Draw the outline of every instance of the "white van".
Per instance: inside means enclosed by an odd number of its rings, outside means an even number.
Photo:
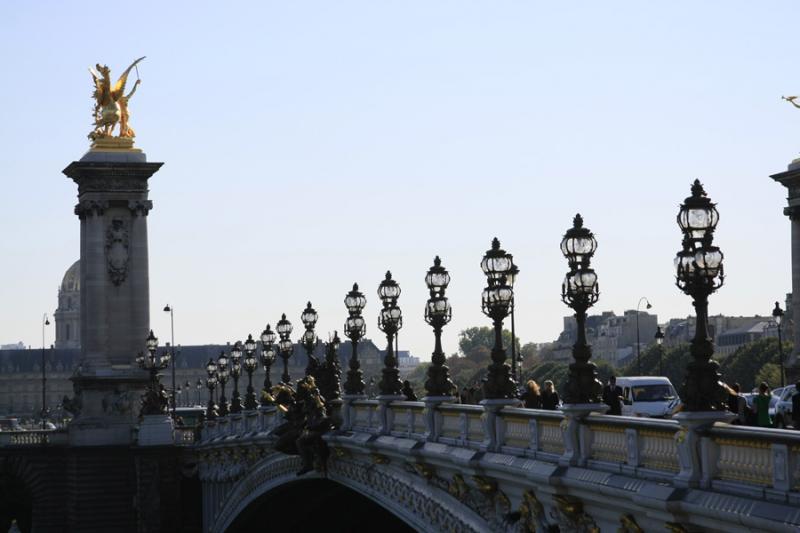
[[[630,416],[668,418],[676,411],[680,404],[680,399],[675,389],[667,377],[639,376],[633,377],[616,377],[616,385],[622,388],[623,394],[622,416]]]

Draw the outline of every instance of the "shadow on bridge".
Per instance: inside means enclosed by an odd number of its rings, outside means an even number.
[[[282,485],[262,495],[251,503],[235,520],[225,533],[243,533],[268,529],[286,528],[290,531],[311,531],[313,527],[328,532],[348,532],[373,530],[377,528],[386,533],[402,533],[415,531],[403,521],[373,501],[351,489],[333,481],[322,479],[312,479],[297,481]]]
[[[9,530],[13,520],[17,520],[17,525],[22,533],[30,533],[32,525],[32,501],[28,490],[25,484],[15,476],[2,472],[0,475],[0,531],[4,532]]]

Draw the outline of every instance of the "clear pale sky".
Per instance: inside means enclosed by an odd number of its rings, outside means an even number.
[[[115,75],[142,54],[141,85],[131,103],[132,125],[149,160],[166,163],[150,182],[154,208],[149,217],[151,325],[163,342],[170,336],[165,303],[175,306],[176,341],[185,345],[231,341],[256,334],[286,311],[299,333],[299,315],[309,299],[320,313],[319,334],[341,328],[346,314],[342,298],[356,280],[367,295],[368,336],[378,340],[376,287],[389,268],[404,290],[399,301],[406,317],[399,345],[428,360],[434,340],[422,314],[427,294],[423,276],[437,253],[451,273],[452,322],[444,332],[445,351],[456,351],[458,330],[491,322],[479,312],[484,280],[478,263],[495,235],[519,263],[517,331],[523,342],[554,340],[569,310],[560,302],[560,286],[566,267],[558,242],[578,211],[600,241],[595,261],[602,295],[594,311],[631,309],[646,295],[661,320],[691,313],[690,299],[674,287],[672,260],[681,240],[674,216],[693,179],[700,178],[721,212],[716,242],[725,253],[727,283],[711,300],[711,313],[766,315],[790,289],[790,226],[782,213],[787,192],[768,175],[782,171],[800,151],[800,113],[779,96],[800,93],[796,4],[792,2],[491,2],[426,0],[415,2],[140,2],[0,2],[0,118],[1,229],[0,343],[41,344],[41,313],[53,313],[62,273],[79,257],[79,222],[73,211],[78,187],[60,171],[88,149],[92,102],[88,66],[105,62]]]

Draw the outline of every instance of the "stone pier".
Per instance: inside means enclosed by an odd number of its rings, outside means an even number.
[[[800,335],[800,324],[796,324],[800,317],[800,160],[795,160],[788,167],[787,171],[772,175],[771,178],[786,187],[788,192],[788,206],[784,208],[784,213],[791,220],[792,307],[791,311],[795,324],[793,331],[793,349],[786,362],[786,371],[788,382],[792,383],[800,378]]]

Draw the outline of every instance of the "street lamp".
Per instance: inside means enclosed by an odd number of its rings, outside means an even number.
[[[503,321],[509,314],[513,300],[513,289],[508,283],[508,276],[513,270],[513,257],[500,248],[500,241],[494,237],[491,249],[486,252],[481,262],[481,269],[487,277],[488,286],[482,292],[482,310],[484,314],[493,320],[495,339],[491,354],[492,363],[488,366],[488,374],[484,382],[485,399],[512,399],[517,397],[516,383],[511,376],[510,367],[505,363],[506,357],[506,352],[502,342],[502,331]]]
[[[398,362],[394,352],[394,346],[393,341],[394,337],[402,327],[402,313],[397,303],[401,290],[396,281],[392,279],[391,271],[387,271],[385,278],[379,286],[378,293],[383,305],[379,315],[378,328],[386,334],[387,342],[386,354],[384,358],[384,367],[382,371],[382,378],[379,384],[380,394],[384,396],[400,396],[402,392],[402,383],[399,378]]]
[[[784,311],[780,308],[779,302],[775,301],[775,307],[772,312],[772,316],[777,326],[778,334],[778,342],[780,362],[780,386],[785,387],[784,368],[784,359],[782,347],[782,333],[781,329],[782,319],[784,315]]]
[[[307,357],[307,365],[305,371],[306,376],[315,374],[319,366],[319,362],[313,353],[318,341],[317,337],[314,330],[318,318],[318,314],[312,307],[311,302],[307,302],[307,306],[301,315],[301,321],[306,328],[300,340],[300,343],[306,351]]]
[[[149,372],[150,376],[149,384],[142,403],[141,415],[160,415],[166,413],[167,401],[162,392],[163,388],[159,384],[159,372],[167,367],[170,363],[170,352],[164,351],[160,357],[157,357],[157,352],[158,340],[151,329],[146,341],[147,356],[140,352],[136,358],[136,361],[139,367]]]
[[[206,366],[207,378],[206,385],[209,390],[209,397],[206,412],[206,420],[214,420],[217,416],[217,407],[214,402],[214,390],[217,383],[217,366],[212,357],[210,358]]]
[[[45,355],[45,327],[50,325],[48,316],[45,312],[42,319],[42,356],[41,360],[42,380],[42,397],[41,420],[42,430],[46,429],[46,421],[48,413],[46,405],[46,378]]]
[[[692,194],[683,203],[677,216],[678,223],[683,233],[682,248],[675,257],[676,285],[686,294],[692,297],[696,313],[696,327],[695,336],[691,343],[690,350],[693,360],[688,366],[682,394],[686,411],[713,411],[725,409],[726,392],[720,383],[719,364],[712,359],[714,345],[708,331],[708,297],[722,286],[724,281],[723,255],[719,248],[713,245],[713,235],[719,216],[714,203],[707,197],[700,180],[695,180],[691,188]]]
[[[363,293],[359,292],[358,284],[354,283],[353,288],[346,296],[344,302],[349,315],[345,322],[344,329],[345,334],[351,341],[352,353],[348,364],[349,368],[344,386],[345,393],[349,395],[363,395],[365,386],[360,368],[357,349],[359,340],[364,337],[366,330],[366,323],[362,315],[362,312],[366,304],[366,299]]]
[[[261,360],[265,370],[265,375],[261,398],[261,405],[266,406],[270,404],[269,399],[272,386],[270,378],[271,367],[274,362],[276,357],[275,346],[276,335],[271,329],[270,325],[268,323],[260,338],[262,343]]]
[[[425,282],[429,290],[430,297],[427,302],[425,309],[425,320],[433,328],[435,337],[435,346],[432,355],[432,363],[428,370],[428,379],[425,384],[427,395],[433,397],[441,397],[452,396],[455,386],[449,377],[449,369],[445,364],[446,358],[441,346],[441,335],[443,327],[450,322],[452,314],[451,306],[445,294],[451,278],[447,270],[441,266],[441,259],[437,255],[434,260],[434,265],[430,268],[425,277]]]
[[[251,334],[249,334],[247,339],[244,344],[245,357],[243,361],[243,367],[247,373],[248,377],[248,384],[245,397],[244,408],[247,410],[252,410],[256,409],[258,405],[256,399],[252,382],[252,375],[258,364],[258,361],[255,354],[256,352],[256,343]]]
[[[175,348],[174,337],[174,314],[173,309],[168,303],[163,309],[164,312],[168,312],[170,314],[171,332],[171,346],[173,351],[172,356],[171,374],[172,382],[171,407],[173,420],[175,418],[176,398],[175,399],[176,385],[176,371],[175,367],[177,359],[174,352]]]
[[[289,385],[291,381],[291,377],[288,370],[288,362],[293,352],[294,348],[292,341],[290,339],[290,335],[292,331],[292,324],[286,318],[285,312],[282,316],[281,319],[276,325],[276,331],[280,338],[279,345],[279,352],[283,362],[283,367],[282,382]]]
[[[637,371],[638,375],[642,376],[640,353],[640,349],[641,345],[640,340],[639,317],[640,311],[639,311],[642,301],[646,302],[646,309],[651,309],[652,307],[649,301],[646,297],[641,297],[637,304],[636,313],[636,331],[637,353]]]
[[[229,377],[229,373],[228,358],[223,350],[217,358],[216,372],[217,384],[218,384],[220,393],[218,411],[219,416],[225,416],[229,414],[229,408],[227,400],[225,396],[225,387]]]
[[[198,378],[197,383],[196,381],[197,399],[197,406],[201,405],[201,393],[203,386],[203,382],[201,378]]]
[[[657,326],[657,330],[654,337],[656,342],[659,355],[659,376],[664,376],[663,369],[663,348],[664,334],[660,326]]]
[[[234,382],[234,389],[231,400],[230,413],[240,413],[242,410],[241,398],[238,387],[238,380],[241,375],[242,365],[241,366],[242,352],[242,345],[240,341],[236,341],[233,346],[230,352],[231,364],[230,374]]]
[[[569,270],[562,285],[562,301],[574,310],[577,326],[577,340],[573,346],[572,355],[576,362],[570,365],[566,391],[566,403],[573,404],[599,403],[601,399],[602,384],[597,380],[597,366],[588,360],[592,357],[591,347],[586,340],[586,322],[587,310],[598,300],[599,292],[596,273],[590,267],[591,259],[597,247],[597,242],[592,232],[583,226],[583,220],[580,214],[576,214],[573,221],[573,227],[567,230],[561,242],[561,250],[568,262]]]

